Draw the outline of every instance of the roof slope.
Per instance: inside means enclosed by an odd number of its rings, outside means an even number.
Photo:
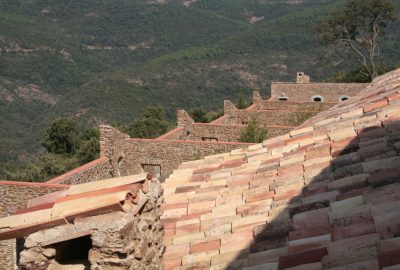
[[[167,247],[164,259],[166,269],[275,269],[306,270],[329,269],[341,270],[348,269],[400,269],[400,156],[400,69],[378,78],[356,97],[319,114],[288,134],[242,149],[182,164],[164,183],[165,206],[162,220],[166,230],[165,242]],[[398,268],[387,268],[396,264]]]
[[[28,203],[28,208],[18,211],[16,214],[0,219],[0,240],[24,237],[34,232],[65,224],[72,221],[78,217],[91,216],[114,211],[134,211],[142,206],[141,203],[145,198],[142,194],[147,193],[150,189],[153,190],[153,182],[151,178],[145,174],[136,175],[109,179],[77,185],[71,185],[67,189],[63,190],[30,200]],[[159,188],[157,182],[155,187]]]

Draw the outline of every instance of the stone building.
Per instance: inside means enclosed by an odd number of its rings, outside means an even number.
[[[0,239],[0,269],[32,269],[87,269],[90,264],[90,269],[154,269],[177,270],[189,269],[298,270],[344,270],[348,269],[393,270],[400,268],[400,106],[400,69],[380,77],[346,102],[342,102],[316,115],[297,128],[264,142],[212,155],[181,163],[161,185],[149,175],[143,174],[124,177],[118,176],[131,173],[134,158],[133,150],[138,141],[104,125],[101,142],[102,157],[56,179],[57,183],[73,181],[73,185],[49,183],[0,183],[1,200]],[[281,105],[275,101],[265,102],[255,93],[256,101],[249,110]],[[186,140],[159,139],[156,143],[181,143]],[[206,145],[220,142],[188,141]],[[171,149],[166,147],[159,156],[167,155]],[[233,118],[225,116],[217,121],[223,122]],[[304,105],[289,103],[293,108]],[[114,177],[106,180],[98,180],[109,176]]]
[[[292,89],[286,93],[292,93],[293,100],[282,101],[273,97],[278,93],[274,84],[271,98],[263,99],[257,90],[253,92],[253,101],[251,106],[245,109],[237,109],[235,105],[228,100],[224,100],[224,115],[210,123],[196,123],[185,110],[177,110],[177,127],[156,139],[144,139],[132,138],[109,126],[100,126],[101,142],[101,158],[49,181],[51,183],[73,184],[119,176],[139,173],[145,171],[163,179],[169,175],[180,163],[201,158],[205,156],[220,153],[247,146],[247,144],[239,142],[241,134],[247,127],[248,123],[254,119],[266,130],[269,138],[285,134],[303,122],[308,118],[320,112],[328,109],[339,102],[336,98],[322,98],[320,102],[310,101],[307,95],[315,96],[323,92],[325,97],[346,95],[350,97],[358,93],[365,84],[341,84],[311,83],[308,76],[300,72],[297,76],[297,83],[283,83],[281,84],[301,86],[302,89]]]
[[[285,134],[248,147],[194,161],[185,162],[166,179],[164,187],[165,210],[161,218],[166,230],[164,240],[166,250],[163,261],[165,270],[197,269],[290,270],[400,270],[400,92],[400,69],[377,79],[350,100],[318,114],[299,127]]]
[[[297,78],[296,82],[271,82],[271,100],[305,102],[317,102],[338,103],[349,99],[359,93],[361,89],[365,88],[367,84],[353,83],[334,83],[312,82],[310,81],[310,77],[304,74],[304,72],[297,73]]]
[[[19,239],[17,247],[16,265],[23,270],[66,269],[160,269],[164,250],[163,241],[164,229],[160,222],[162,195],[162,188],[157,179],[143,174],[139,175],[116,178],[71,186],[55,193],[29,200],[27,204],[28,208],[20,210],[13,215],[0,219],[0,240]],[[0,262],[7,263],[2,256]]]

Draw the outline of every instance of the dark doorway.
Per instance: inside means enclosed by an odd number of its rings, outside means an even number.
[[[81,237],[62,242],[53,245],[56,251],[56,262],[62,265],[69,264],[85,264],[89,263],[88,257],[89,251],[92,247],[92,241],[90,235]]]

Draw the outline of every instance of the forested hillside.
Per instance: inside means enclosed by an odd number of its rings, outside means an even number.
[[[149,106],[159,105],[166,111],[168,118],[173,119],[177,107],[188,109],[201,106],[206,109],[220,109],[224,99],[237,100],[241,94],[250,97],[252,89],[261,89],[263,95],[267,95],[268,83],[272,80],[293,80],[296,71],[306,71],[315,80],[327,79],[337,71],[352,68],[349,60],[338,64],[327,58],[313,31],[317,22],[343,1],[325,0],[284,1],[280,0],[95,0],[80,1],[76,0],[1,0],[0,8],[0,163],[16,164],[33,161],[41,147],[41,141],[47,126],[57,117],[69,116],[88,126],[114,122],[127,123],[132,122]],[[382,54],[387,65],[400,64],[400,55],[397,50],[400,39],[400,23],[391,25],[382,48]]]

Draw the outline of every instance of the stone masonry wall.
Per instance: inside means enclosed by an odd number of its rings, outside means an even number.
[[[335,103],[339,102],[341,96],[347,96],[351,97],[357,94],[369,84],[351,83],[287,83],[273,82],[271,85],[271,96],[270,100],[278,100],[279,97],[283,96],[288,97],[288,101],[303,102],[308,102],[312,101],[312,96],[318,95],[323,97],[323,102],[328,102]]]
[[[186,130],[191,134],[184,138],[185,139],[189,140],[202,141],[202,137],[211,138],[216,138],[220,141],[238,141],[240,137],[241,132],[247,127],[243,125],[219,125],[207,124],[197,123],[191,126],[191,130]]]
[[[177,168],[182,162],[199,159],[205,156],[229,151],[251,145],[246,143],[228,142],[210,142],[196,141],[174,140],[142,139],[133,139],[110,126],[100,126],[101,152],[109,158],[112,166],[112,174],[116,176],[124,176],[139,173],[143,171],[142,164],[160,166],[162,176],[168,175],[172,170]]]
[[[239,141],[241,134],[247,127],[247,125],[233,124],[235,125],[227,125],[217,124],[219,125],[195,123],[192,127],[192,129],[188,131],[190,135],[182,137],[180,139],[189,140],[202,141],[202,138],[205,138],[205,140],[209,140],[211,138],[216,138],[220,141],[230,141],[235,142]],[[268,137],[273,137],[285,134],[292,129],[289,127],[265,127],[268,131]]]
[[[337,103],[329,103],[323,102],[325,103],[307,102],[301,102],[281,101],[263,100],[263,101],[259,103],[257,109],[260,110],[285,110],[306,111],[323,111],[328,109],[334,106]]]
[[[40,183],[26,183],[22,182],[0,181],[0,217],[4,217],[14,213],[19,210],[25,208],[28,200],[50,193],[64,189],[68,186],[60,185],[52,185]],[[15,248],[16,250],[15,240],[9,240],[5,241],[0,241],[0,270],[9,270],[14,269],[15,261]]]
[[[225,124],[241,125],[245,125],[249,123],[253,117],[256,119],[257,123],[264,127],[275,128],[286,128],[295,127],[296,123],[292,120],[295,118],[295,115],[303,113],[298,111],[292,110],[262,110],[255,111],[241,110],[237,109],[235,113],[235,117],[230,117],[226,118]],[[306,113],[313,113],[311,111]]]
[[[236,125],[247,125],[251,120],[253,116],[260,125],[269,129],[269,130],[278,129],[274,134],[282,134],[280,129],[285,129],[287,130],[300,124],[296,119],[304,117],[298,117],[309,115],[309,117],[318,112],[322,111],[327,105],[320,103],[312,103],[314,106],[298,105],[302,103],[288,103],[293,106],[297,110],[283,109],[274,109],[260,110],[256,108],[264,106],[268,102],[262,101],[255,104],[253,109],[238,109],[229,101],[224,101],[224,114],[225,116],[221,124]],[[285,108],[283,105],[288,102],[274,102],[270,107],[276,107],[281,106]],[[329,107],[334,104],[329,103]],[[282,105],[277,104],[282,103]]]
[[[184,137],[186,134],[183,127],[178,127],[174,129],[173,129],[157,138],[158,139],[174,140],[178,140]]]
[[[114,175],[111,174],[112,168],[109,159],[105,157],[100,158],[83,165],[60,176],[54,178],[48,181],[47,183],[67,184],[68,185],[85,183],[110,178]]]
[[[62,269],[84,269],[84,265],[91,269],[126,270],[158,270],[162,264],[162,256],[165,248],[163,244],[164,229],[160,221],[160,217],[162,213],[161,206],[163,202],[163,190],[159,180],[153,179],[143,184],[148,186],[146,193],[140,190],[138,202],[133,205],[131,209],[126,212],[119,211],[105,214],[75,219],[72,223],[55,227],[50,229],[39,231],[28,236],[25,241],[23,250],[20,254],[19,266],[21,270],[37,270],[58,269],[59,263],[57,259],[61,253],[72,252],[65,247],[66,242],[53,243],[62,238],[67,238],[68,240],[74,236],[86,235],[92,242],[87,259],[79,262],[63,262]]]

